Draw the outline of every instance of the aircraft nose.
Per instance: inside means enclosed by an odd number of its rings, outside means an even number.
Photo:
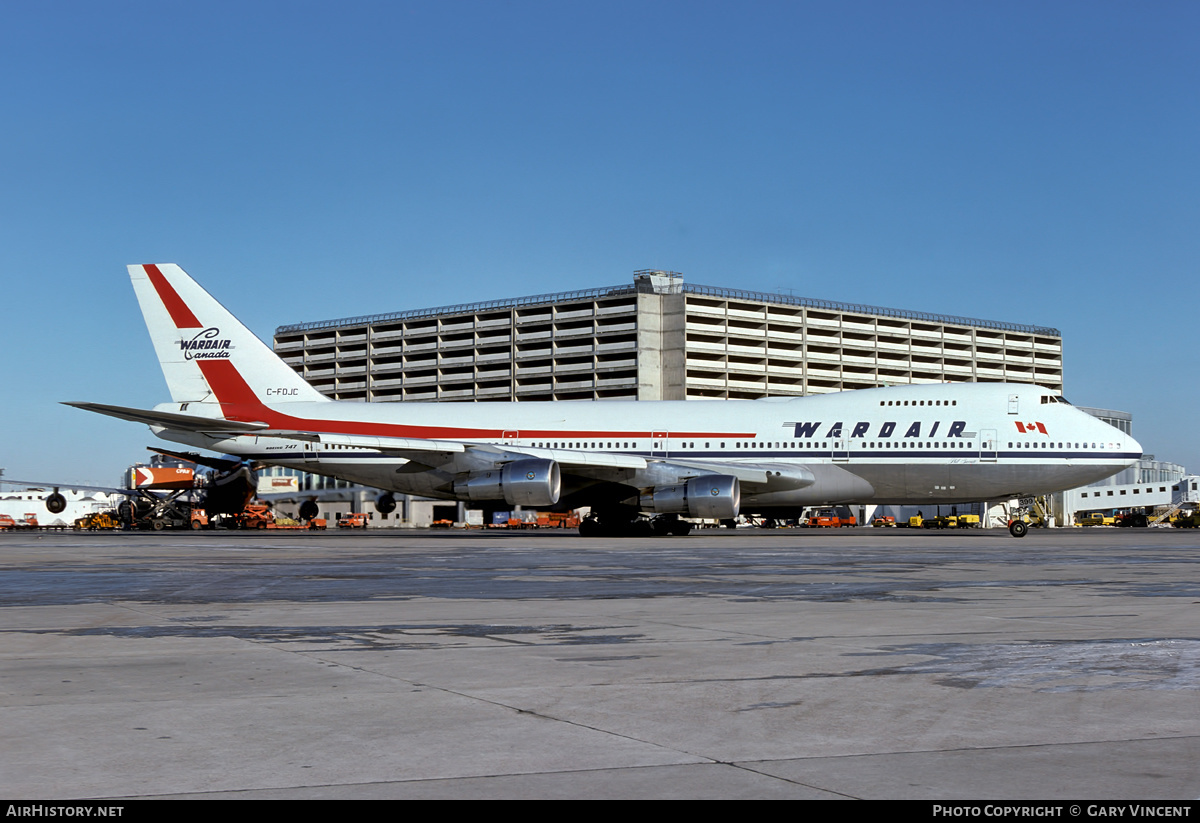
[[[1131,436],[1126,435],[1126,451],[1138,455],[1139,459],[1144,452],[1143,448],[1139,442]]]

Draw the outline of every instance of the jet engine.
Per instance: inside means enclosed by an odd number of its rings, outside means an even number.
[[[737,517],[740,505],[740,486],[737,477],[722,475],[702,475],[677,484],[658,486],[640,496],[641,509],[648,512],[684,514],[694,518],[732,519]]]
[[[384,493],[378,497],[375,503],[375,507],[378,512],[384,514],[389,514],[395,510],[397,506],[396,500],[392,494],[388,493]]]
[[[56,490],[53,493],[45,498],[45,504],[48,511],[54,514],[58,514],[64,511],[66,507],[66,500],[62,494]]]
[[[122,501],[117,508],[118,519],[126,525],[130,525],[149,516],[155,507],[152,500],[144,498],[135,498]]]
[[[454,484],[454,493],[470,500],[503,500],[510,505],[539,506],[553,505],[557,503],[561,492],[561,475],[559,467],[554,460],[526,459],[508,463],[497,469],[472,472],[458,478]]]

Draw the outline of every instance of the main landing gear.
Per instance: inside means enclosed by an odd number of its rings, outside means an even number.
[[[658,515],[648,519],[617,510],[596,512],[589,515],[580,523],[579,534],[584,537],[644,537],[674,535],[683,537],[691,531],[692,525],[674,514]]]

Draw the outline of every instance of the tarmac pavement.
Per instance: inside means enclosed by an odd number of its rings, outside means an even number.
[[[13,798],[826,798],[1192,800],[1200,795],[1200,535],[1187,530],[1040,530],[1019,541],[1001,531],[803,530],[695,532],[686,538],[587,539],[546,532],[190,533],[0,533],[0,795]]]

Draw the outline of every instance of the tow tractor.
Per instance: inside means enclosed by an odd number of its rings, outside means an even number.
[[[116,530],[121,528],[121,523],[115,510],[95,512],[74,520],[73,529],[77,531],[82,530],[92,531],[99,530]]]

